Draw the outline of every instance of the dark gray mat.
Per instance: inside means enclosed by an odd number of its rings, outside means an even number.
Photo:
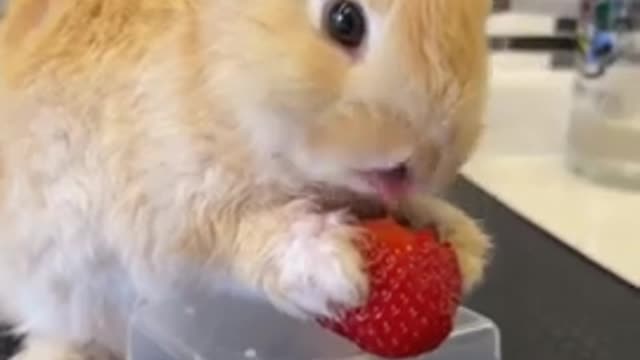
[[[462,180],[454,188],[449,197],[483,222],[490,233],[494,235],[496,247],[494,260],[489,270],[486,283],[466,302],[473,308],[487,315],[497,322],[502,331],[504,360],[538,360],[547,359],[570,360],[602,360],[637,359],[640,352],[640,292],[567,247],[544,231],[522,218],[470,183]],[[553,206],[554,199],[548,199],[549,206]]]

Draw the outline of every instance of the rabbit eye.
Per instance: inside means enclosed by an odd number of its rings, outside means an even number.
[[[329,36],[338,43],[349,48],[356,48],[361,45],[365,37],[367,30],[366,18],[362,7],[357,3],[353,1],[336,1],[328,7],[325,15],[324,26]]]

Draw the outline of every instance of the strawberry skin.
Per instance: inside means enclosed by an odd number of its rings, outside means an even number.
[[[367,303],[361,307],[346,312],[336,319],[319,319],[321,325],[350,340],[364,351],[384,358],[406,358],[421,355],[437,349],[448,337],[452,331],[455,314],[460,302],[462,287],[461,277],[455,253],[450,246],[439,242],[434,231],[430,230],[414,232],[399,225],[390,219],[381,219],[368,222],[364,225],[370,234],[369,240],[363,244],[362,250],[367,261],[367,270],[370,277],[370,296]]]

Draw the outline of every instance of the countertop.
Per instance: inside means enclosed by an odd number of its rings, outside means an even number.
[[[483,219],[483,225],[493,235],[495,246],[493,256],[484,281],[465,301],[465,305],[487,316],[497,324],[501,332],[503,360],[602,360],[637,359],[640,352],[638,337],[640,333],[640,298],[638,290],[567,246],[561,241],[517,213],[470,181],[463,177],[452,187],[447,197],[473,216]]]
[[[565,144],[574,75],[572,70],[551,70],[549,54],[517,54],[501,53],[493,55],[491,90],[487,130],[477,152],[463,170],[464,176],[511,209],[551,234],[562,242],[635,287],[640,288],[640,237],[638,233],[640,206],[640,192],[632,192],[606,187],[574,174],[565,165]],[[509,28],[526,29],[526,33],[547,33],[551,31],[550,19],[538,16],[507,15],[493,19],[489,31],[495,33],[509,33]]]

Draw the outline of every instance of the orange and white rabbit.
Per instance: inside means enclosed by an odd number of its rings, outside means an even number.
[[[268,299],[281,310],[303,318],[330,314],[333,306],[356,306],[367,296],[367,282],[354,243],[362,234],[354,220],[358,204],[383,205],[417,223],[435,223],[457,250],[468,288],[481,279],[489,243],[484,233],[469,217],[436,197],[469,156],[482,129],[487,77],[487,53],[484,27],[491,1],[485,0],[11,0],[0,35],[0,313],[28,337],[18,360],[55,360],[123,358],[125,325],[136,302],[161,299],[189,282],[208,288],[228,287]]]

